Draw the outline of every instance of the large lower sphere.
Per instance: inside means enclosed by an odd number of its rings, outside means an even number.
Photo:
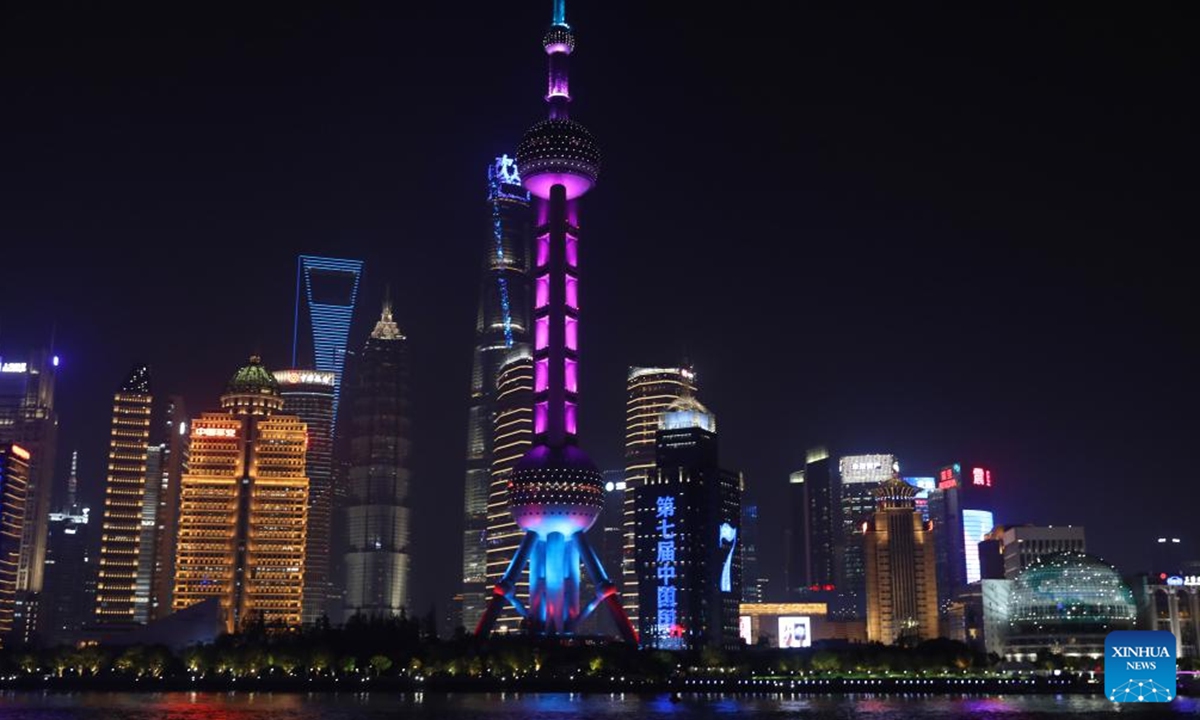
[[[533,531],[544,537],[556,532],[566,536],[589,529],[595,522],[603,507],[603,483],[601,473],[586,453],[574,446],[554,448],[539,444],[530,449],[517,463],[511,473],[508,487],[510,511],[517,525],[524,531]]]

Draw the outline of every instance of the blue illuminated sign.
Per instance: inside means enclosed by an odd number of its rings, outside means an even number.
[[[658,536],[656,559],[656,576],[658,580],[656,625],[661,638],[668,638],[676,634],[677,616],[677,589],[673,584],[676,574],[675,560],[676,544],[675,524],[672,519],[675,514],[675,498],[671,496],[659,496],[656,501],[656,512]]]
[[[719,533],[719,543],[722,547],[727,541],[729,544],[729,551],[724,563],[720,583],[720,588],[722,592],[732,592],[732,581],[731,572],[737,536],[737,530],[728,523],[724,523],[720,526]]]

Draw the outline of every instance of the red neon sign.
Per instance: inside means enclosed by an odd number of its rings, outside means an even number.
[[[972,481],[975,486],[991,487],[992,483],[990,470],[976,467],[972,469]]]

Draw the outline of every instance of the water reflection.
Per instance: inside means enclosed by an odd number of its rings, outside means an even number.
[[[855,717],[876,720],[962,720],[1041,720],[1052,717],[1084,719],[1132,712],[1138,718],[1200,716],[1200,700],[1185,698],[1157,706],[1114,705],[1099,695],[963,697],[919,695],[854,695],[826,696],[777,693],[759,695],[685,694],[674,701],[666,694],[649,695],[564,693],[560,694],[513,693],[479,694],[297,693],[224,693],[184,692],[135,694],[107,693],[0,693],[0,720],[279,720],[369,720],[401,717],[414,720],[619,720],[659,720],[685,718],[726,718],[737,713],[758,719],[850,720]]]

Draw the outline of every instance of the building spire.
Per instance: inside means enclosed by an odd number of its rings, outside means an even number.
[[[390,284],[385,285],[381,319],[388,322],[393,322],[392,303],[390,288]]]
[[[552,25],[560,27],[569,28],[570,27],[565,20],[565,0],[553,0],[553,8]]]
[[[67,512],[74,513],[74,508],[76,504],[77,490],[77,473],[78,449],[72,451],[70,475],[68,479],[67,492]]]
[[[376,324],[370,336],[373,339],[391,340],[404,339],[404,335],[400,331],[397,324],[393,321],[393,312],[389,286],[385,290],[385,294],[383,302],[380,320]]]

